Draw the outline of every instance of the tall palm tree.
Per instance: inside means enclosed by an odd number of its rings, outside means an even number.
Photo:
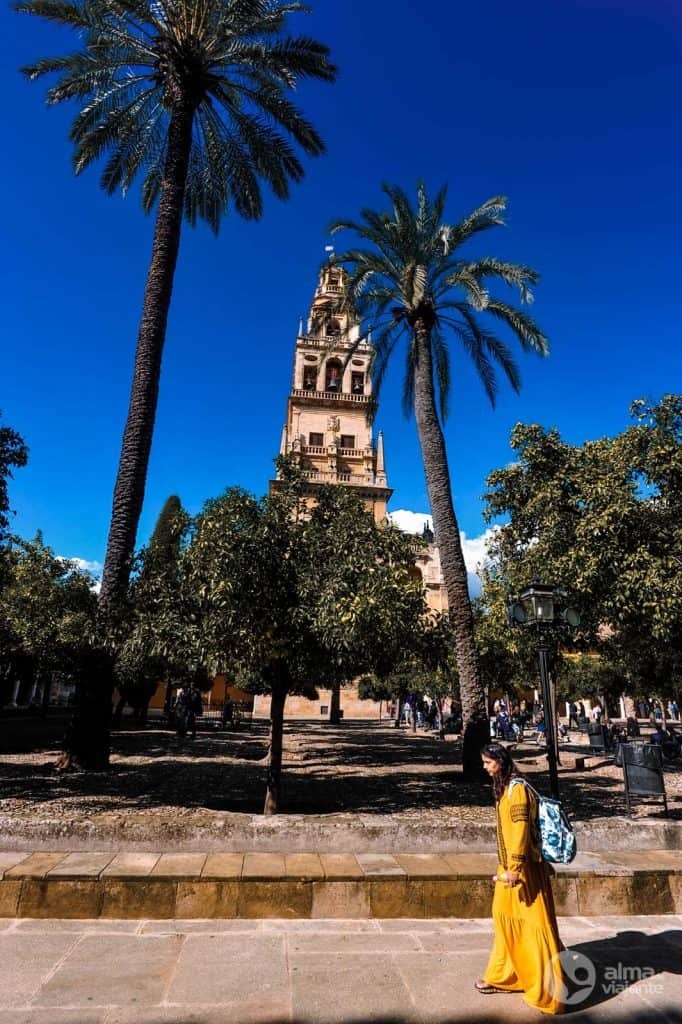
[[[518,289],[521,303],[533,301],[530,286],[538,281],[538,274],[531,268],[490,257],[467,259],[460,250],[472,236],[504,223],[505,198],[493,197],[454,226],[443,223],[446,194],[445,187],[430,201],[423,185],[419,183],[415,206],[400,187],[383,186],[391,206],[388,212],[362,209],[359,221],[336,221],[330,231],[352,230],[361,246],[334,257],[348,271],[344,298],[373,329],[375,350],[374,395],[378,401],[382,380],[396,348],[404,338],[407,346],[403,398],[404,413],[415,416],[434,525],[453,626],[464,716],[470,742],[465,744],[465,770],[474,768],[487,711],[480,677],[465,565],[452,495],[449,469],[442,424],[446,420],[451,378],[448,336],[461,344],[473,363],[490,401],[494,406],[497,389],[496,367],[501,369],[516,392],[520,387],[519,370],[507,345],[489,325],[495,321],[515,335],[524,350],[547,355],[548,341],[531,316],[490,293],[489,283],[501,282]]]
[[[308,37],[284,35],[288,15],[306,8],[285,0],[21,0],[15,8],[77,31],[80,47],[69,55],[43,59],[22,70],[32,79],[55,73],[58,81],[47,92],[48,104],[74,100],[80,107],[71,129],[76,174],[104,155],[108,157],[100,183],[107,192],[125,191],[142,174],[142,203],[147,213],[159,204],[139,331],[128,417],[123,437],[100,598],[103,610],[117,606],[126,590],[144,494],[157,402],[161,361],[183,218],[194,224],[200,217],[216,232],[230,204],[240,216],[257,220],[263,211],[262,179],[280,199],[288,198],[290,183],[300,181],[305,173],[296,148],[312,156],[325,151],[321,137],[287,95],[306,77],[332,82],[337,74],[327,47]]]

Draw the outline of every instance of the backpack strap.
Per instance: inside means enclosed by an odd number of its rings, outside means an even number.
[[[519,784],[525,786],[535,797],[539,804],[540,800],[543,799],[536,789],[526,780],[517,776],[510,780],[508,791],[511,795],[511,791],[514,785]]]

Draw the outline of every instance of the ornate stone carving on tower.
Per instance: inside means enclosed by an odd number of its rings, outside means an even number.
[[[350,486],[360,495],[378,523],[384,519],[392,490],[388,487],[384,458],[383,437],[380,431],[375,446],[368,416],[372,400],[371,364],[372,348],[370,339],[361,336],[361,328],[357,319],[347,313],[338,313],[337,302],[342,292],[345,270],[328,263],[322,268],[304,333],[302,321],[295,346],[292,387],[287,401],[287,418],[282,433],[280,455],[297,455],[308,483],[310,499],[314,500],[316,488],[325,482]],[[277,479],[270,482],[271,489],[277,489]]]

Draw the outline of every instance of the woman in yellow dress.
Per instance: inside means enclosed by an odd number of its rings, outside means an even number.
[[[494,944],[484,976],[476,982],[476,989],[483,994],[502,992],[523,992],[525,1001],[532,1007],[551,1014],[563,1013],[564,978],[559,954],[565,949],[559,937],[550,879],[554,870],[542,859],[537,821],[537,801],[533,792],[526,786],[507,749],[500,744],[492,743],[482,749],[483,766],[492,779],[496,803],[498,862],[493,902]]]

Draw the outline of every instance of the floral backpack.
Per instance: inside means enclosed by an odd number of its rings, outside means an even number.
[[[561,804],[558,800],[542,796],[525,780],[515,777],[510,784],[510,790],[516,783],[524,785],[535,795],[538,809],[536,826],[539,832],[541,852],[543,859],[551,863],[561,863],[568,864],[572,862],[577,852],[577,846],[575,833]]]

